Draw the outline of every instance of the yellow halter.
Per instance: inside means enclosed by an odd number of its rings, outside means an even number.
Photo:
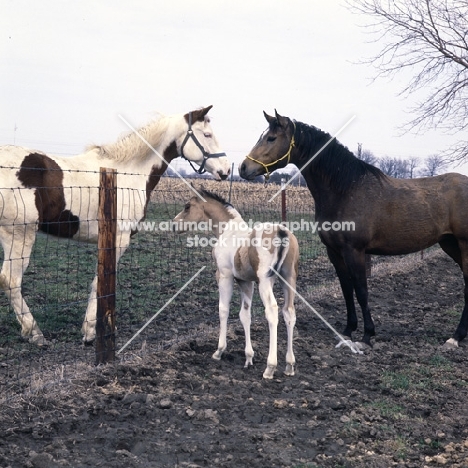
[[[295,125],[294,121],[293,124],[294,128],[292,137],[290,142],[290,146],[289,149],[285,155],[274,161],[267,164],[266,164],[261,161],[255,159],[248,155],[246,158],[263,166],[266,172],[265,177],[265,182],[269,180],[270,175],[270,171],[267,168],[281,161],[286,158],[288,158],[287,164],[289,164],[290,160],[291,151],[295,145],[294,132],[295,134]]]

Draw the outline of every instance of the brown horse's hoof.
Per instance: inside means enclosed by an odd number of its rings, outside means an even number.
[[[447,340],[442,347],[442,350],[445,351],[451,351],[456,349],[459,347],[458,342],[453,338],[451,338]]]
[[[339,348],[343,346],[345,346],[349,347],[352,352],[356,354],[363,354],[362,348],[363,349],[367,348],[367,344],[360,342],[354,342],[350,339],[344,339],[346,340],[341,340],[335,347],[335,348]]]

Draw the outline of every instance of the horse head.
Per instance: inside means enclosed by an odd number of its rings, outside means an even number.
[[[177,144],[179,155],[188,161],[192,167],[197,173],[202,174],[207,171],[211,173],[217,180],[225,180],[230,173],[230,164],[225,153],[220,151],[218,142],[214,134],[207,114],[212,107],[210,106],[187,113],[183,116],[188,127],[185,135],[180,138]],[[196,168],[193,164],[194,163],[200,167]]]
[[[240,176],[245,179],[251,180],[260,175],[266,174],[267,179],[270,173],[277,169],[285,167],[290,162],[291,152],[294,146],[294,133],[295,127],[294,122],[287,117],[280,116],[275,109],[275,117],[271,116],[264,112],[264,114],[269,126],[263,133],[256,144],[241,164],[239,168]]]

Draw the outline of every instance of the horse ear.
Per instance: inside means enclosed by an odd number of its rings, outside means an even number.
[[[277,121],[280,127],[287,128],[290,119],[287,117],[282,116],[277,113],[276,108],[275,111],[275,116]]]
[[[267,121],[270,125],[276,124],[277,120],[275,117],[268,115],[264,110],[263,112],[265,117]]]
[[[196,110],[192,112],[192,121],[194,122],[198,121],[203,122],[205,119],[205,117],[209,111],[213,106],[212,105],[208,106],[208,107]],[[188,114],[186,114],[185,117],[188,122]]]

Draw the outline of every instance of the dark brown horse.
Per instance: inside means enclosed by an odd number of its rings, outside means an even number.
[[[286,166],[290,162],[300,168],[315,202],[316,219],[319,227],[325,222],[333,223],[354,222],[355,229],[347,231],[321,230],[319,234],[339,278],[347,309],[347,324],[343,334],[350,337],[357,327],[357,317],[354,303],[353,290],[362,309],[364,324],[364,342],[368,344],[375,331],[368,304],[368,293],[364,254],[391,255],[406,254],[424,249],[437,243],[462,269],[465,282],[464,294],[465,304],[460,322],[452,338],[447,341],[447,346],[456,346],[468,333],[468,177],[453,173],[428,178],[410,179],[396,179],[385,175],[377,168],[358,159],[346,148],[326,133],[314,127],[277,115],[273,117],[264,113],[269,126],[240,167],[240,176],[248,180]]]

